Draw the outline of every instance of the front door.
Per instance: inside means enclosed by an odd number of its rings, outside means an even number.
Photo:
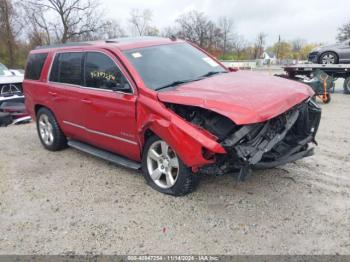
[[[119,68],[122,68],[113,54],[106,51],[92,51],[85,54],[84,63],[84,82],[85,90],[82,98],[85,117],[85,125],[86,129],[89,134],[89,142],[96,146],[127,157],[134,160],[140,160],[140,150],[137,137],[136,116],[136,93],[129,81],[125,76],[126,74]]]

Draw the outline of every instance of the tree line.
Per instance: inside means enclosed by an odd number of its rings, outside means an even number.
[[[293,41],[286,41],[280,38],[271,46],[266,46],[266,39],[267,35],[263,32],[259,33],[253,43],[249,43],[242,35],[236,32],[233,18],[227,17],[221,17],[215,22],[202,12],[192,11],[181,15],[174,21],[173,25],[165,28],[159,28],[153,24],[153,12],[148,9],[143,10],[137,9],[130,10],[127,26],[123,27],[120,21],[107,18],[100,3],[96,0],[0,0],[0,61],[10,67],[23,67],[28,52],[37,46],[78,41],[88,41],[115,38],[127,36],[154,36],[175,37],[188,40],[195,43],[221,59],[228,59],[243,60],[260,58],[265,50],[274,53],[278,59],[306,59],[308,52],[317,45],[308,43],[302,39],[297,39]],[[339,29],[338,41],[350,37],[350,23]]]

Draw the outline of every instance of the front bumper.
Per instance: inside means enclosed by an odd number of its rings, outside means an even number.
[[[221,144],[229,154],[219,157],[216,163],[216,173],[221,174],[231,172],[234,170],[247,170],[247,168],[271,168],[295,161],[301,158],[313,155],[314,151],[310,144],[316,144],[315,137],[319,126],[321,115],[321,108],[310,99],[294,107],[283,114],[266,122],[243,126],[224,140]]]
[[[308,57],[308,61],[314,63],[318,63],[318,52],[311,52]]]

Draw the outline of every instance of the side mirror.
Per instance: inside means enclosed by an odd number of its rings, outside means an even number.
[[[228,70],[231,72],[237,72],[239,69],[236,67],[228,67]]]
[[[130,83],[124,83],[126,84],[121,84],[114,87],[113,90],[113,91],[118,92],[132,93],[132,90],[130,85],[128,84]]]

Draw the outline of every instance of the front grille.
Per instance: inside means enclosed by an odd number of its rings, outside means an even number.
[[[9,84],[4,84],[0,85],[0,96],[6,96],[22,94],[23,92],[22,83],[13,83]]]

